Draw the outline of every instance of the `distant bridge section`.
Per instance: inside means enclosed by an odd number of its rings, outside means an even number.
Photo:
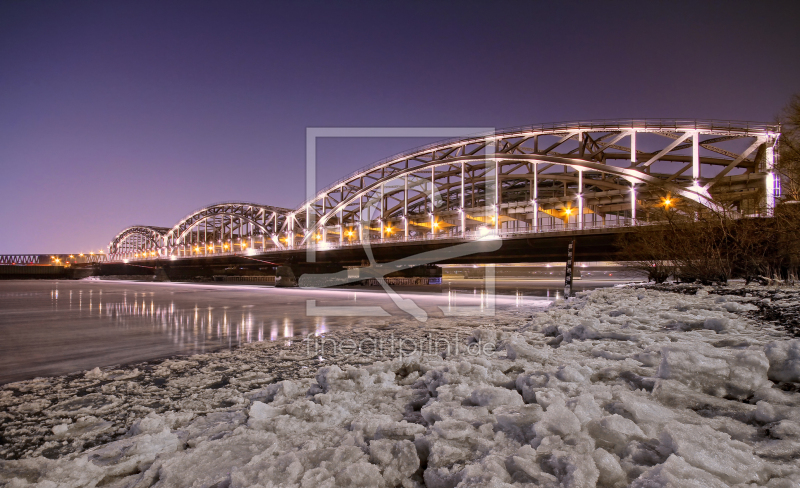
[[[65,266],[77,264],[86,264],[102,262],[106,262],[106,255],[99,253],[82,254],[12,254],[0,255],[0,265],[33,266]]]

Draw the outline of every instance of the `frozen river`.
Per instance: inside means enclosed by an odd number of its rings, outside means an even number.
[[[0,383],[48,375],[69,373],[101,366],[134,362],[181,354],[197,353],[232,347],[246,342],[268,340],[318,333],[364,321],[384,321],[393,317],[411,317],[378,288],[325,290],[279,289],[264,286],[90,281],[2,281],[0,290]],[[491,303],[478,280],[454,280],[441,286],[399,290],[403,298],[410,299],[430,317],[485,312]],[[510,281],[497,280],[496,308],[513,307],[555,298],[564,289],[560,282]],[[614,282],[581,282],[581,288],[608,286]]]

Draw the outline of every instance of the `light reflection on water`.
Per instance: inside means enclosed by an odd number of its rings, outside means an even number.
[[[331,290],[278,289],[262,287],[202,285],[198,284],[56,281],[0,282],[0,378],[0,382],[33,377],[42,374],[60,374],[114,364],[129,363],[180,354],[203,353],[256,341],[291,341],[312,334],[321,335],[345,326],[385,321],[386,317],[343,317],[332,314],[313,316],[307,315],[306,300],[313,299],[321,306],[381,306],[393,317],[424,328],[395,305],[385,293],[374,290],[337,289]],[[491,304],[491,295],[481,288],[464,283],[458,285],[399,292],[403,298],[411,298],[432,317],[440,317],[465,305],[486,310]],[[498,308],[522,307],[557,295],[559,286],[554,284],[505,287],[494,301]]]
[[[106,325],[122,331],[149,325],[150,333],[159,334],[183,351],[189,346],[201,353],[208,348],[231,347],[254,341],[288,339],[298,335],[305,336],[309,334],[323,335],[328,331],[325,317],[308,317],[313,323],[295,324],[295,320],[288,316],[280,318],[269,317],[269,310],[264,310],[255,304],[216,307],[197,302],[178,304],[173,300],[164,300],[162,294],[157,295],[155,291],[142,291],[122,290],[118,293],[107,293],[103,296],[102,290],[71,289],[65,294],[59,295],[58,283],[50,292],[50,312],[69,312],[71,320],[101,321]],[[352,293],[354,301],[357,294]],[[71,285],[62,283],[62,287]]]
[[[89,289],[86,284],[66,283],[55,283],[50,291],[51,312],[68,312],[71,320],[99,320],[105,325],[120,330],[149,327],[151,333],[160,335],[183,351],[203,352],[209,349],[238,346],[244,343],[267,340],[273,341],[311,334],[321,335],[331,330],[326,317],[298,317],[296,313],[277,318],[269,305],[254,303],[239,305],[209,305],[206,296],[202,301],[188,300],[183,295],[177,304],[175,299],[164,299],[175,295],[166,290],[135,290],[138,284],[116,290]],[[486,309],[492,297],[483,289],[448,289],[441,290],[447,302],[441,309],[450,311],[467,303]],[[540,298],[517,291],[511,296],[500,298],[515,307],[529,305]],[[360,294],[368,298],[375,298],[375,292],[327,291],[358,303]],[[59,288],[71,288],[60,295]],[[279,311],[286,311],[286,302]]]

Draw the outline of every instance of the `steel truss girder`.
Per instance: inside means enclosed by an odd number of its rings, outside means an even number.
[[[689,168],[684,166],[680,173],[661,171],[667,177],[652,177],[653,166],[661,162],[691,162],[696,159],[694,164],[726,166],[725,173],[738,166],[751,171],[756,161],[746,159],[747,154],[738,154],[710,144],[738,139],[750,139],[757,146],[766,144],[778,130],[778,126],[735,122],[642,120],[623,123],[585,123],[565,124],[551,128],[537,128],[513,130],[455,141],[449,141],[398,157],[359,172],[321,192],[298,210],[298,214],[313,209],[313,220],[320,223],[315,229],[337,220],[339,211],[351,219],[356,213],[353,203],[375,194],[380,185],[389,181],[425,170],[466,161],[475,162],[481,160],[500,161],[501,166],[521,157],[530,162],[540,162],[608,174],[634,184],[660,187],[708,204],[708,188],[721,178],[702,180],[708,185],[697,189],[687,189],[685,180],[678,177]],[[617,144],[624,139],[631,139],[643,133],[654,133],[674,141],[660,148],[646,152]],[[680,143],[700,137],[699,147],[726,157],[697,156],[676,154],[690,146]],[[628,168],[620,168],[606,164],[607,159],[614,160],[629,157],[635,162]],[[571,140],[578,140],[578,147],[562,153],[554,152]],[[540,150],[539,137],[554,136],[558,139]],[[421,195],[415,195],[406,205],[420,199]],[[396,191],[383,196],[383,199],[393,198]],[[455,184],[447,183],[443,188],[448,189]],[[613,153],[607,152],[612,148],[621,152]],[[525,146],[534,141],[534,148]],[[325,206],[319,205],[319,201],[326,201]],[[313,233],[309,228],[306,237]],[[645,168],[636,166],[643,162]],[[330,198],[337,193],[339,198]]]
[[[219,234],[221,239],[225,234],[232,236],[235,232],[241,239],[243,222],[251,224],[264,235],[271,237],[276,235],[287,218],[293,212],[288,209],[246,202],[224,202],[202,208],[190,214],[180,221],[165,234],[165,244],[168,248],[184,245],[185,238],[202,224],[212,223],[213,235]]]
[[[115,254],[119,252],[121,247],[125,245],[127,242],[136,240],[152,244],[154,248],[161,248],[164,244],[164,238],[169,229],[167,228],[139,225],[135,225],[127,228],[118,233],[115,237],[109,244],[108,248],[109,254]],[[136,245],[142,244],[138,241]]]
[[[431,144],[378,163],[352,174],[323,190],[294,210],[240,202],[215,204],[192,213],[160,237],[162,245],[168,248],[179,245],[199,226],[212,221],[214,233],[243,236],[261,235],[284,239],[288,246],[306,243],[316,234],[318,240],[327,232],[343,234],[345,226],[360,223],[367,228],[383,230],[383,223],[413,216],[420,223],[422,214],[444,214],[471,209],[488,215],[487,204],[523,198],[567,202],[585,196],[629,192],[631,199],[664,191],[711,206],[710,196],[716,187],[733,188],[728,183],[739,175],[763,176],[764,159],[777,138],[779,126],[743,122],[652,120],[582,122],[523,127]],[[724,148],[714,145],[730,141],[737,147]]]

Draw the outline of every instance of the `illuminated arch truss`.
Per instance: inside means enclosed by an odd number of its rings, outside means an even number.
[[[216,204],[197,210],[183,219],[166,233],[163,246],[166,254],[180,256],[203,255],[245,251],[251,249],[282,248],[286,243],[281,244],[279,234],[291,210],[282,208],[243,202],[226,202]]]
[[[392,158],[354,174],[319,193],[295,213],[305,223],[297,244],[319,241],[328,244],[363,239],[454,237],[488,233],[534,232],[626,224],[645,217],[667,194],[713,206],[711,199],[729,201],[743,214],[770,213],[779,190],[773,171],[775,145],[780,127],[744,122],[656,120],[629,120],[570,123],[512,129],[463,139],[440,142]],[[290,226],[287,236],[297,232]]]
[[[779,126],[746,122],[645,119],[635,120],[579,122],[523,127],[435,143],[389,158],[357,172],[324,189],[295,210],[245,203],[216,204],[193,213],[165,233],[157,254],[177,256],[290,248],[309,245],[326,247],[351,244],[366,240],[409,240],[439,238],[468,238],[489,233],[503,234],[554,231],[624,225],[648,218],[648,213],[662,203],[665,194],[713,206],[712,200],[729,202],[743,215],[770,215],[780,190],[773,170]]]
[[[168,228],[139,225],[135,225],[127,228],[122,231],[113,239],[108,248],[109,255],[111,259],[115,258],[134,257],[153,257],[159,255],[163,247],[164,237],[169,230]]]

